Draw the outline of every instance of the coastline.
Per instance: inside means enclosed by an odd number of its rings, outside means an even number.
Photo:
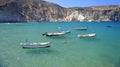
[[[25,2],[17,1],[13,1],[12,3],[12,1],[3,5],[0,5],[0,21],[7,22],[7,21],[15,23],[13,22],[22,22],[20,21],[25,22],[23,21],[28,22],[83,22],[85,21],[90,22],[94,22],[111,21],[116,22],[120,21],[120,7],[119,5],[113,6],[115,5],[104,6],[100,5],[102,6],[98,6],[86,7],[88,8],[84,7],[80,7],[66,8],[54,3],[52,3],[45,1],[39,0],[41,1],[35,0],[30,0],[32,1],[26,0]]]
[[[119,23],[120,21],[106,21],[94,22],[90,22],[85,21],[77,22],[79,21],[74,22],[76,21],[64,22],[43,22],[45,21],[41,22],[32,22],[20,21],[2,21],[1,23],[0,21],[0,25],[2,23],[114,23],[112,22],[117,23]]]

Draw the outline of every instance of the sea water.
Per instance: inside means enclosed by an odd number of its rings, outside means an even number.
[[[49,23],[43,22],[45,23],[13,23],[7,24],[1,23],[0,26],[0,67],[120,67],[120,24],[119,22],[113,23],[115,22],[111,22],[91,23],[85,23],[87,22],[81,23],[73,23],[75,22],[68,23],[70,22],[64,23]],[[47,48],[27,49],[22,48],[20,44],[21,42],[25,42],[25,41],[27,38],[29,42],[44,42],[48,41],[52,42],[52,43],[51,47]],[[66,31],[64,30],[69,30],[72,32],[68,34],[67,34],[63,36],[55,37],[50,37],[42,36],[43,33],[48,32],[57,32],[58,27],[62,29],[60,30]],[[77,35],[80,34],[86,34],[88,33],[96,33],[96,36],[91,38],[78,38]],[[86,30],[76,30],[74,29],[78,27],[82,27],[85,26],[89,28]],[[105,27],[108,25],[112,25],[112,27]]]

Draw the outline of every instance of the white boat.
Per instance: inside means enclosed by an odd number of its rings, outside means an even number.
[[[87,27],[77,27],[79,28],[74,28],[77,30],[87,30]]]
[[[61,32],[65,32],[66,34],[72,32],[70,30],[64,31],[61,30],[61,27],[58,27],[57,31],[60,33]]]
[[[48,33],[48,32],[42,34],[44,37],[44,35],[47,36],[51,37],[54,36],[59,36],[70,33],[71,31],[70,30],[64,31],[61,30],[61,27],[58,27],[57,32],[52,33]]]
[[[72,32],[69,30],[65,31],[61,31],[64,33],[67,33],[65,34]]]
[[[50,36],[58,36],[66,34],[66,32],[61,32],[51,33],[47,33],[47,32],[41,35],[45,36],[44,35],[52,37]]]
[[[94,33],[90,34],[78,34],[78,37],[93,37],[97,35]]]
[[[47,42],[39,43],[35,43],[23,42],[25,43],[20,43],[23,48],[41,48],[50,47],[50,44],[53,42]]]

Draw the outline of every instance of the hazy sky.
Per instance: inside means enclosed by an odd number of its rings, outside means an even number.
[[[64,7],[78,7],[76,6],[82,7],[93,6],[106,5],[120,5],[120,0],[45,0],[51,2],[56,3]]]

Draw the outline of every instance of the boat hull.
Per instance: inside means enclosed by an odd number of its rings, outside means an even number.
[[[66,34],[66,32],[61,32],[57,33],[47,33],[41,34],[44,36],[45,35],[49,37],[56,36],[60,36]]]
[[[78,34],[78,37],[82,38],[86,38],[95,37],[97,35],[94,33],[92,34]]]
[[[74,28],[77,30],[87,30],[87,27],[81,27],[79,28]]]
[[[25,45],[21,47],[24,48],[45,48],[50,47],[50,45],[42,46],[33,46]]]
[[[43,48],[50,47],[51,42],[46,42],[42,43],[21,43],[22,48]]]

